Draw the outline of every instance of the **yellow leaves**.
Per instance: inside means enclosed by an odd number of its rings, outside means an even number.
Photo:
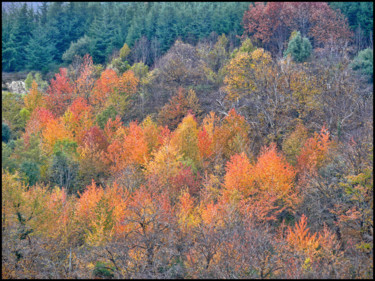
[[[172,177],[172,176],[176,176],[180,172],[181,166],[182,155],[176,147],[170,145],[166,145],[161,148],[156,152],[153,153],[154,159],[150,161],[146,164],[146,174],[149,176],[157,176],[159,184],[162,186],[168,185],[168,179]]]
[[[54,145],[58,140],[69,139],[73,139],[72,133],[71,131],[66,129],[61,119],[51,119],[49,120],[48,120],[43,131],[42,130],[43,143],[45,150],[46,148],[47,153],[52,153]]]
[[[200,223],[200,219],[196,212],[194,205],[194,201],[192,197],[190,195],[188,191],[183,191],[185,192],[182,192],[179,198],[179,202],[177,204],[178,212],[177,214],[178,218],[178,222],[183,230],[188,231],[192,227],[196,226]]]
[[[255,49],[251,54],[251,56],[252,60],[257,61],[258,61],[263,64],[268,64],[272,61],[271,54],[268,52],[264,51],[264,49],[262,48],[257,48],[259,49]]]
[[[76,219],[80,227],[85,233],[85,239],[88,244],[97,246],[101,245],[112,238],[116,234],[121,235],[129,230],[123,223],[124,218],[128,215],[127,207],[129,203],[130,195],[128,191],[124,188],[120,187],[115,183],[112,185],[107,186],[105,190],[100,186],[97,186],[93,180],[91,185],[87,187],[85,191],[78,200],[76,207]]]
[[[224,119],[221,126],[215,129],[214,140],[214,151],[216,155],[222,153],[228,159],[233,155],[237,153],[241,153],[246,151],[249,142],[248,135],[250,128],[244,117],[240,115],[232,108]]]
[[[216,116],[215,112],[211,111],[203,120],[202,125],[211,138],[213,138],[216,125],[217,127],[220,119]]]
[[[43,97],[41,92],[38,91],[38,86],[34,79],[29,93],[24,97],[24,101],[26,109],[28,109],[30,113],[31,114],[35,108],[39,107],[43,107],[44,103]]]
[[[234,58],[230,61],[227,67],[227,74],[223,81],[226,85],[226,90],[228,93],[227,98],[230,100],[234,100],[242,97],[243,96],[248,95],[257,90],[257,80],[263,80],[270,70],[270,64],[272,61],[271,55],[263,49],[260,48],[255,50],[251,53],[243,52],[238,52]]]
[[[200,162],[200,157],[198,143],[198,134],[197,123],[193,115],[189,114],[182,120],[178,127],[172,136],[170,143],[171,146],[180,151],[183,155],[185,159],[191,159],[197,168]]]
[[[127,110],[129,105],[130,99],[136,93],[138,88],[139,80],[134,74],[131,70],[124,72],[121,77],[117,77],[116,73],[112,70],[107,70],[102,75],[101,80],[98,80],[94,93],[95,93],[95,100],[96,104],[105,103],[107,107],[113,105],[118,113],[121,115],[125,114],[126,110]]]
[[[307,133],[308,133],[306,128],[302,123],[298,123],[294,131],[285,139],[282,146],[283,150],[284,153],[289,163],[293,164],[291,165],[296,165],[297,161],[296,157],[299,154],[302,147],[307,138]]]
[[[293,68],[293,72],[290,73],[290,81],[289,86],[293,96],[302,106],[307,106],[310,110],[318,108],[318,104],[316,96],[321,93],[321,89],[319,89],[318,83],[315,77],[305,72],[307,71],[301,70],[297,71]],[[300,113],[303,114],[302,110]]]
[[[227,74],[224,79],[224,83],[227,85],[226,88],[228,94],[227,98],[230,100],[234,100],[241,97],[243,95],[249,93],[255,89],[255,85],[249,83],[246,79],[250,70],[255,67],[251,64],[251,56],[247,53],[240,52],[232,59],[227,67]]]

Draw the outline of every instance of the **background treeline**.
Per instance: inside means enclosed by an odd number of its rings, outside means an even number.
[[[231,42],[235,45],[237,35],[242,34],[241,20],[244,12],[248,7],[249,3],[244,2],[238,3],[231,2],[211,3],[188,2],[184,3],[164,2],[134,2],[130,3],[114,2],[103,3],[99,2],[43,2],[36,11],[30,8],[26,4],[9,6],[2,11],[2,63],[3,71],[8,72],[26,70],[50,70],[55,65],[60,65],[64,62],[70,62],[73,55],[69,54],[64,57],[65,52],[75,52],[79,55],[86,53],[91,54],[95,63],[105,63],[114,52],[122,47],[125,42],[130,46],[135,54],[147,45],[147,54],[144,62],[149,65],[168,50],[177,38],[192,44],[197,43],[200,39],[208,37],[212,32],[230,35]]]
[[[194,45],[200,40],[209,37],[213,32],[220,35],[225,33],[233,46],[239,43],[235,35],[241,35],[243,31],[241,23],[243,13],[249,7],[249,2],[210,2],[203,3],[197,2],[176,3],[172,2],[134,2],[130,3],[114,2],[42,2],[35,11],[26,4],[15,4],[3,6],[2,15],[2,65],[3,71],[8,72],[31,70],[55,71],[62,63],[70,63],[75,55],[81,55],[88,53],[93,56],[94,63],[106,63],[125,43],[132,48],[132,55],[130,59],[136,60],[141,58],[145,64],[150,66],[162,55],[168,50],[177,38]],[[333,2],[329,4],[334,8],[339,9],[347,17],[350,27],[355,33],[356,46],[361,50],[372,44],[373,15],[373,5],[369,2]]]

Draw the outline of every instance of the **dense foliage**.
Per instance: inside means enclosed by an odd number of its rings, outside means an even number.
[[[33,23],[46,29],[44,35],[32,24],[26,27],[19,16],[24,12],[32,18],[36,15],[24,6],[10,9],[3,20],[3,65],[10,70],[22,70],[30,66],[29,54],[38,70],[65,62],[49,79],[32,70],[26,77],[27,94],[2,92],[2,278],[286,278],[372,278],[373,274],[373,86],[372,43],[364,41],[359,49],[345,16],[324,3],[194,3],[43,3]],[[30,50],[30,42],[41,44],[38,48],[48,48],[50,42],[55,51]],[[365,29],[367,21],[349,19],[349,24]],[[34,36],[46,36],[40,42]],[[4,48],[4,28],[7,37]]]
[[[174,41],[178,38],[195,45],[199,40],[207,37],[212,33],[230,35],[232,44],[237,44],[236,36],[242,33],[241,19],[244,12],[248,8],[248,3],[237,3],[231,2],[217,3],[209,2],[205,3],[195,2],[180,3],[174,2],[132,2],[128,3],[114,2],[42,2],[35,11],[25,4],[15,3],[3,7],[2,14],[2,69],[7,72],[26,70],[54,70],[53,66],[60,65],[63,61],[70,63],[76,54],[82,56],[88,53],[92,56],[95,63],[104,63],[110,61],[112,55],[119,51],[125,41],[129,47],[134,47],[131,56],[132,60],[138,61],[141,56],[144,63],[151,65],[173,45]]]

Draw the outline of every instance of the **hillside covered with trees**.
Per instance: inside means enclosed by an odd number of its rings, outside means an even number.
[[[2,68],[6,73],[28,72],[25,82],[26,94],[2,91],[2,278],[289,278],[373,278],[373,3],[273,2],[264,3],[132,2],[42,2],[35,11],[26,5],[9,3],[2,10]]]

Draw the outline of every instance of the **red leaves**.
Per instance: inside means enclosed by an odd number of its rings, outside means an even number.
[[[173,96],[167,104],[163,107],[159,113],[159,122],[164,125],[166,125],[172,130],[176,128],[181,121],[189,112],[192,114],[199,114],[200,110],[199,102],[194,91],[190,90],[186,94],[186,90],[180,87],[178,91],[177,95]]]
[[[245,12],[243,19],[244,35],[249,35],[253,38],[267,44],[272,44],[276,45],[280,36],[287,39],[293,30],[300,30],[303,36],[311,36],[314,40],[315,44],[325,44],[338,41],[340,39],[349,39],[352,35],[346,20],[342,16],[340,12],[332,10],[327,3],[317,3],[311,2],[307,3],[295,2],[268,2],[267,4],[261,3],[255,3],[255,7],[249,7],[249,11]]]
[[[86,131],[83,137],[83,143],[87,145],[89,147],[93,149],[101,150],[105,151],[108,145],[108,143],[106,139],[102,130],[97,126],[94,126],[87,130]]]
[[[73,88],[69,79],[67,76],[67,68],[60,68],[60,73],[56,74],[54,79],[51,80],[51,84],[47,90],[46,103],[47,107],[57,115],[55,116],[59,116],[63,115],[66,109],[72,101],[73,95]]]
[[[182,168],[179,173],[175,176],[171,178],[170,184],[175,187],[173,188],[178,192],[184,189],[187,189],[192,196],[197,196],[200,189],[200,177],[199,173],[195,176],[192,171],[191,167],[185,167],[187,168]]]

